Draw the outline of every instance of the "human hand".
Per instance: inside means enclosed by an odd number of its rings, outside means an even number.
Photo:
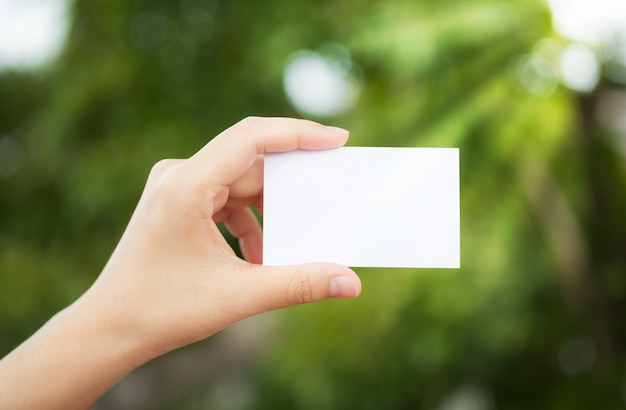
[[[346,131],[303,120],[249,118],[226,130],[188,160],[162,160],[152,170],[141,198],[124,234],[102,273],[92,287],[73,304],[56,315],[32,336],[0,361],[0,408],[23,409],[39,408],[58,409],[86,409],[123,376],[147,361],[176,348],[205,338],[234,322],[261,312],[332,297],[356,297],[361,291],[360,280],[353,271],[342,265],[323,263],[277,267],[261,266],[262,250],[261,229],[249,205],[262,206],[263,174],[263,153],[300,149],[324,149],[342,146],[349,136]],[[239,240],[247,262],[237,257],[222,236],[216,225],[223,221]]]
[[[152,170],[142,197],[120,242],[98,280],[78,303],[88,308],[97,317],[106,311],[106,319],[136,336],[150,359],[178,347],[200,340],[241,319],[265,311],[333,297],[356,297],[361,291],[359,277],[347,267],[329,263],[274,267],[258,265],[262,258],[262,230],[249,205],[262,209],[263,175],[263,153],[305,149],[315,150],[343,146],[349,137],[346,131],[308,121],[282,118],[247,118],[222,133],[188,160],[162,160]],[[223,221],[231,233],[238,238],[246,261],[238,258],[222,236],[216,224]]]

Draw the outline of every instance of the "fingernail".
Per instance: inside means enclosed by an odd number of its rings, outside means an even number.
[[[356,291],[356,286],[353,280],[346,276],[336,276],[331,278],[330,282],[329,291],[329,296],[333,298],[350,297],[355,297],[357,292]]]

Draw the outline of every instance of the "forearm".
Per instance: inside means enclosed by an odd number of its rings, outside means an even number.
[[[126,374],[150,358],[141,352],[141,347],[135,337],[112,318],[108,318],[100,312],[94,315],[81,299],[76,304],[65,309],[56,315],[29,339],[0,361],[0,409],[32,409],[36,408],[57,409],[86,409]]]

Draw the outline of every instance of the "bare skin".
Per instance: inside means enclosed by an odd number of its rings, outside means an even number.
[[[0,409],[86,409],[127,373],[148,361],[179,347],[207,338],[227,326],[247,317],[267,311],[330,298],[350,298],[358,296],[362,288],[358,276],[346,266],[329,263],[320,263],[277,267],[260,265],[262,256],[262,230],[250,207],[261,208],[263,185],[263,153],[300,149],[317,150],[343,146],[349,137],[347,131],[303,120],[280,118],[247,118],[220,134],[193,156],[185,160],[164,160],[154,166],[137,207],[119,243],[98,279],[77,301],[56,315],[29,339],[0,361]],[[221,235],[216,225],[223,221],[232,234],[238,237],[245,260],[238,258]]]

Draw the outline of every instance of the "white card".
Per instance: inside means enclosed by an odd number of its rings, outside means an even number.
[[[459,150],[455,148],[400,148],[345,147],[319,151],[299,151],[266,154],[264,176],[264,229],[263,264],[268,265],[284,265],[314,262],[334,262],[353,267],[385,267],[460,268],[460,256]]]

